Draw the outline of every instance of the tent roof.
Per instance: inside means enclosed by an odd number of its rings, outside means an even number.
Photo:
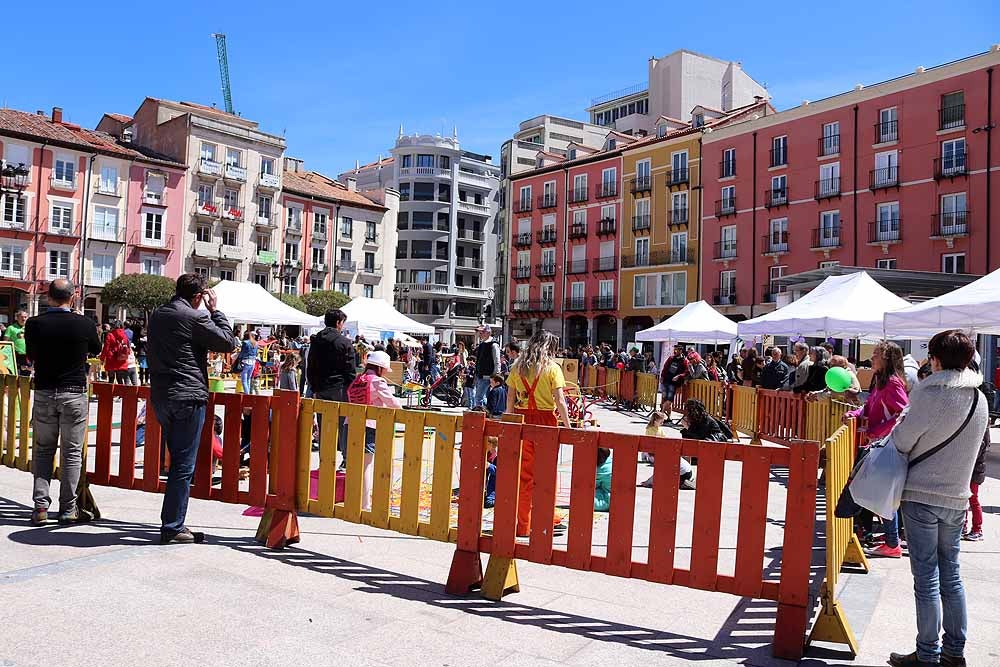
[[[364,297],[356,297],[342,308],[348,319],[344,326],[355,332],[376,331],[388,331],[415,334],[430,334],[434,332],[434,327],[420,323],[400,313],[386,300]],[[322,326],[322,317],[319,322]]]
[[[770,313],[739,323],[738,332],[741,337],[769,335],[798,335],[810,337],[833,337],[837,338],[878,337],[883,336],[883,319],[886,313],[908,307],[908,303],[880,285],[863,271],[842,276],[830,276],[814,289],[799,299]]]
[[[737,324],[720,313],[704,301],[690,302],[671,317],[648,329],[636,333],[636,341],[681,341],[695,343],[715,343],[721,341],[728,341],[736,337]]]
[[[313,327],[317,324],[315,317],[285,304],[259,285],[247,282],[222,281],[213,288],[219,300],[217,306],[233,323],[237,322],[268,325],[295,325]]]
[[[885,332],[891,336],[928,338],[941,331],[954,328],[967,329],[978,333],[995,335],[1000,334],[1000,269],[967,285],[933,299],[886,314],[884,320]]]

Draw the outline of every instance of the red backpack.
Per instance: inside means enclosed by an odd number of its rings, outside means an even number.
[[[116,362],[123,363],[127,363],[129,355],[130,347],[127,337],[123,334],[120,336],[113,333],[111,335],[115,344],[109,356],[109,358]]]
[[[366,405],[370,404],[372,389],[372,380],[378,376],[372,373],[365,372],[355,378],[347,390],[347,398],[350,403]]]

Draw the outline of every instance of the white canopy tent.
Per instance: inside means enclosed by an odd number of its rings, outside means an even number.
[[[958,328],[981,334],[1000,335],[1000,269],[975,281],[936,298],[884,314],[884,327],[888,337],[913,338],[929,338],[941,331]]]
[[[737,337],[737,324],[721,314],[705,301],[697,301],[686,305],[674,315],[652,327],[638,332],[636,336],[636,341],[676,342],[699,343],[707,344],[727,342]]]
[[[738,323],[737,328],[741,338],[769,335],[845,338],[883,338],[883,323],[886,313],[900,310],[910,305],[906,301],[884,288],[864,271],[845,275],[827,277],[821,284],[801,298],[765,315]]]
[[[317,322],[315,317],[285,304],[259,285],[247,282],[221,281],[213,288],[219,300],[216,307],[233,323],[261,324],[266,326],[287,325],[295,325],[314,328]]]
[[[434,334],[434,327],[420,323],[400,313],[386,300],[364,297],[356,297],[342,308],[347,317],[345,328],[353,335],[359,333],[366,336],[372,335],[376,338],[382,332],[396,332],[412,334]],[[312,320],[313,326],[323,326],[323,317]]]

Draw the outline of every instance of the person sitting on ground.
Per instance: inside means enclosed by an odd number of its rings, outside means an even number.
[[[669,433],[663,425],[666,420],[666,415],[658,410],[651,415],[645,430],[645,435],[657,437],[669,437]],[[691,490],[695,488],[693,468],[687,459],[681,457],[679,466],[680,476],[680,489]],[[655,473],[638,485],[643,488],[652,488]],[[655,463],[655,453],[649,453],[643,452],[642,455],[648,463]]]
[[[402,404],[393,394],[392,388],[384,378],[385,373],[391,369],[390,361],[387,352],[373,351],[367,354],[365,371],[354,379],[347,391],[348,402],[386,408],[401,408]],[[370,511],[373,467],[376,435],[376,420],[368,419],[365,424],[365,445],[362,500],[362,510]],[[348,466],[353,463],[348,460]]]
[[[503,415],[507,405],[507,389],[501,376],[497,374],[493,374],[490,379],[490,383],[486,398],[486,410],[489,417],[498,418]]]
[[[610,508],[611,483],[612,467],[611,451],[609,448],[597,447],[597,462],[595,488],[594,509],[595,512],[608,512]]]
[[[703,440],[707,441],[724,442],[728,440],[719,422],[708,414],[704,404],[700,400],[690,399],[685,402],[684,413],[682,421],[681,437],[687,439]]]

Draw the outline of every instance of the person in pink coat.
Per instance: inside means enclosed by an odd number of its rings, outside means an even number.
[[[394,396],[392,388],[383,376],[392,369],[388,354],[383,351],[373,351],[367,354],[365,371],[356,377],[347,390],[348,402],[378,407],[399,409],[403,404]],[[363,467],[362,509],[368,511],[371,507],[371,491],[373,483],[373,466],[376,436],[376,420],[367,418],[365,426],[365,448]],[[348,466],[357,464],[348,460]]]

